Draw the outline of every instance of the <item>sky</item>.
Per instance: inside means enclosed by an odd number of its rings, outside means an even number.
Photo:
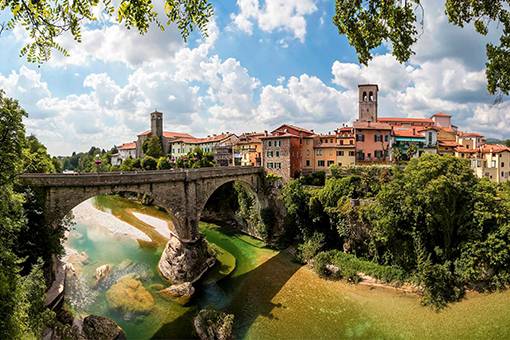
[[[92,145],[107,149],[119,144],[135,140],[138,133],[150,128],[150,113],[156,109],[164,113],[164,127],[166,131],[188,132],[198,137],[229,131],[236,133],[271,130],[286,122],[326,133],[357,118],[357,85],[361,83],[375,83],[379,85],[379,116],[428,117],[439,111],[451,113],[453,123],[463,130],[480,132],[489,137],[510,138],[510,105],[507,97],[500,105],[487,93],[485,73],[485,43],[498,40],[498,31],[494,28],[487,37],[482,37],[470,27],[461,29],[450,24],[444,14],[444,2],[437,0],[424,0],[423,25],[419,27],[420,39],[413,47],[416,53],[407,64],[399,64],[391,54],[391,46],[387,44],[375,50],[375,56],[368,66],[360,66],[355,51],[333,24],[334,0],[213,0],[215,14],[209,25],[207,38],[195,33],[185,44],[173,25],[162,32],[154,26],[144,37],[117,24],[98,10],[99,22],[84,25],[81,44],[74,42],[69,34],[58,39],[70,52],[70,57],[64,57],[55,52],[51,61],[41,65],[34,65],[19,57],[19,51],[28,37],[21,28],[0,35],[0,85],[10,97],[17,98],[30,115],[25,121],[28,133],[34,134],[45,144],[52,155],[68,155],[75,151],[87,151]]]

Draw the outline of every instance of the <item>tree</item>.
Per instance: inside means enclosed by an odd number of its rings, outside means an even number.
[[[204,152],[201,148],[197,147],[194,150],[190,151],[187,155],[179,157],[176,161],[176,168],[194,168],[211,167],[215,165],[213,154]]]
[[[338,29],[340,34],[346,34],[350,44],[355,48],[360,62],[366,65],[373,57],[372,50],[386,42],[392,43],[392,53],[400,63],[407,62],[414,53],[412,46],[419,38],[419,33],[416,27],[422,25],[420,21],[423,16],[423,9],[421,5],[421,0],[403,0],[393,1],[377,0],[355,1],[336,0],[336,13],[333,20]],[[487,61],[486,74],[488,83],[487,88],[490,94],[501,92],[508,95],[510,90],[510,11],[507,0],[445,0],[445,12],[450,22],[454,25],[461,27],[472,23],[477,32],[483,35],[487,35],[489,30],[489,24],[494,21],[501,29],[501,33],[499,45],[488,43],[486,47]]]
[[[407,151],[407,155],[408,159],[412,159],[416,154],[418,150],[416,144],[411,144],[408,149]]]
[[[119,24],[123,24],[127,29],[134,28],[141,34],[145,34],[151,25],[155,25],[164,31],[165,25],[160,22],[152,0],[148,0],[112,2],[107,0],[99,1],[79,0],[70,2],[65,0],[58,0],[54,1],[46,0],[29,1],[23,0],[9,0],[0,2],[0,11],[10,11],[6,15],[8,21],[0,24],[0,35],[3,30],[12,30],[19,26],[26,30],[31,40],[21,49],[20,56],[26,56],[28,61],[41,63],[50,59],[52,51],[56,50],[64,55],[70,55],[58,42],[59,37],[69,32],[76,42],[81,42],[81,33],[82,25],[88,22],[93,22],[99,20],[93,14],[104,5],[103,12],[107,15],[114,17]],[[207,34],[207,25],[213,14],[212,5],[206,0],[164,0],[164,10],[167,18],[166,27],[174,23],[185,41],[191,32],[197,27],[203,34]]]
[[[41,173],[51,173],[56,172],[55,165],[51,157],[48,153],[46,147],[33,135],[26,138],[27,142],[27,147],[24,152],[24,172]]]
[[[48,314],[42,303],[44,299],[45,283],[37,266],[32,267],[32,275],[24,276],[20,275],[22,259],[18,256],[19,246],[25,241],[20,238],[20,231],[26,227],[27,220],[23,208],[24,196],[14,190],[18,176],[23,170],[24,161],[23,154],[27,145],[22,119],[27,115],[16,100],[5,97],[4,92],[0,90],[0,248],[0,302],[0,338],[5,339],[39,338]]]
[[[142,144],[142,149],[145,155],[150,156],[156,158],[163,156],[163,152],[161,140],[159,137],[155,136],[151,136],[151,137],[144,141],[143,146]]]

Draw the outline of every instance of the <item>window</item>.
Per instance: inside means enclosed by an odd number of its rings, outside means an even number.
[[[310,160],[306,160],[306,166],[309,167],[310,165]]]
[[[369,101],[374,101],[374,98],[373,93],[371,90],[369,93]]]
[[[325,165],[325,161],[323,160],[319,160],[318,163],[318,167],[324,167]]]
[[[338,166],[340,166],[341,168],[342,164],[341,161],[340,163],[339,161]]]
[[[337,156],[344,156],[344,151],[338,151],[336,152]]]
[[[502,162],[501,163],[501,167],[504,167],[504,164],[506,163]]]
[[[364,154],[362,150],[361,150],[357,152],[357,160],[362,160],[360,161],[364,160],[365,156],[364,158]]]
[[[383,156],[383,151],[379,150],[376,150],[374,153],[376,158],[379,159],[381,159]]]
[[[496,160],[492,160],[491,165],[491,167],[495,168],[496,166]]]
[[[281,169],[281,163],[276,163],[274,164],[276,169]]]
[[[272,169],[273,168],[273,164],[274,163],[270,162],[268,163],[267,164],[267,168]]]
[[[501,172],[501,177],[504,177],[504,172]]]
[[[272,146],[272,142],[270,139],[267,143],[268,147],[271,147]]]
[[[367,153],[367,159],[369,159],[370,161],[371,157],[371,153]]]
[[[387,133],[384,137],[385,142],[388,142],[389,140],[389,136]]]
[[[334,161],[330,160],[329,161],[328,159],[327,164],[328,167],[334,164]]]
[[[280,152],[279,151],[275,151],[275,157],[280,157]]]
[[[353,145],[355,143],[353,142],[355,141],[351,140],[350,139],[349,144]]]
[[[316,152],[317,157],[318,156],[322,156],[322,149],[317,149]]]
[[[273,157],[273,151],[267,151],[267,157],[269,158]]]
[[[367,93],[365,92],[363,92],[363,101],[366,101],[364,102],[368,101]]]
[[[339,140],[339,144],[342,145],[344,144],[344,141],[343,140]]]
[[[355,157],[355,151],[349,151],[349,156],[353,157],[354,155]]]
[[[362,134],[356,134],[356,141],[364,141],[364,135]]]
[[[428,143],[431,144],[432,144],[432,140],[433,136],[432,132],[428,132]]]

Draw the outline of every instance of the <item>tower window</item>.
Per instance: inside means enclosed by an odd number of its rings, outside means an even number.
[[[374,98],[373,93],[371,90],[369,93],[369,101],[372,101],[370,102],[374,101]]]
[[[364,102],[368,101],[367,93],[365,92],[363,92],[363,101],[366,101]]]

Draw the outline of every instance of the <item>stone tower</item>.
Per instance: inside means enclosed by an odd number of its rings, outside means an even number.
[[[151,113],[151,133],[153,136],[157,136],[161,138],[162,138],[163,132],[163,113],[156,111],[155,111]]]
[[[378,89],[378,85],[374,84],[364,84],[358,85],[359,97],[359,121],[364,121],[377,122],[377,111]]]

